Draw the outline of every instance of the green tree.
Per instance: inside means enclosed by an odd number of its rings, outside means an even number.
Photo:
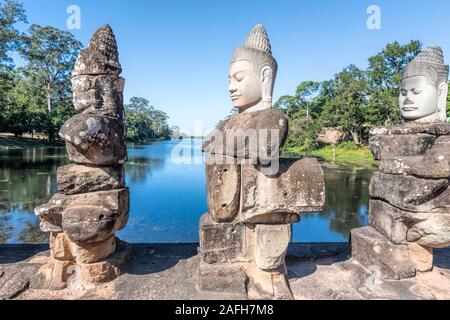
[[[281,97],[275,105],[275,108],[284,110],[289,118],[290,132],[286,146],[300,148],[300,150],[308,150],[319,146],[317,138],[323,127],[337,127],[345,132],[347,138],[360,145],[368,142],[370,127],[401,123],[400,111],[398,107],[398,96],[402,70],[421,51],[422,45],[419,41],[412,41],[404,45],[394,42],[387,45],[381,52],[370,58],[367,70],[363,70],[352,65],[336,75],[333,79],[319,83],[308,81],[301,83],[293,96],[288,95]]]
[[[366,120],[367,94],[367,80],[366,73],[362,70],[353,65],[351,65],[336,75],[332,85],[333,94],[329,98],[325,100],[324,111],[320,118],[326,126],[339,127],[358,144],[363,144],[367,136],[368,130]]]
[[[48,135],[49,141],[53,143],[56,130],[70,112],[68,109],[71,104],[71,86],[70,81],[71,73],[82,45],[74,37],[71,33],[49,26],[41,26],[34,24],[29,29],[29,33],[19,51],[26,62],[26,66],[23,70],[24,75],[34,83],[45,94],[46,100],[46,110],[48,114],[47,118],[45,131]]]
[[[16,28],[16,24],[22,22],[26,23],[27,21],[23,7],[21,3],[15,0],[5,0],[0,3],[0,130],[2,131],[6,130],[8,124],[7,115],[8,111],[11,110],[10,102],[8,98],[9,93],[15,85],[15,81],[16,75],[13,69],[13,62],[9,54],[14,51],[19,47],[22,35]]]
[[[167,114],[161,111],[157,110],[152,106],[151,106],[149,101],[143,98],[133,97],[128,105],[125,106],[125,110],[127,130],[127,140],[134,142],[145,142],[155,140],[170,139],[172,133],[167,123],[168,118]]]
[[[9,54],[11,51],[15,51],[19,46],[22,35],[16,28],[15,25],[20,22],[27,22],[27,19],[25,15],[25,11],[22,4],[18,1],[14,0],[4,0],[0,5],[0,65],[11,64],[12,60]]]
[[[318,122],[316,121],[320,114],[322,109],[320,102],[322,88],[321,83],[308,81],[302,83],[298,86],[294,96],[283,96],[275,103],[274,107],[278,109],[283,110],[288,117],[290,130],[286,146],[291,147],[297,146],[303,151],[311,150],[317,147],[316,135],[319,128]]]
[[[367,118],[369,125],[376,126],[400,123],[401,119],[401,115],[398,106],[398,97],[402,71],[410,61],[414,59],[420,52],[423,44],[419,41],[411,41],[403,46],[396,42],[390,43],[378,54],[369,58],[369,66],[367,70],[368,80],[369,99],[367,106]]]
[[[168,115],[164,112],[159,110],[153,110],[151,113],[150,117],[152,120],[152,125],[153,131],[156,135],[152,138],[155,139],[165,139],[170,138],[171,134],[170,129],[167,123],[168,118],[169,119]]]
[[[153,135],[152,122],[150,117],[150,113],[154,110],[154,107],[150,105],[149,101],[143,98],[135,97],[130,99],[130,103],[125,106],[125,110],[127,133],[127,140],[134,142],[143,142],[151,139]]]
[[[173,126],[170,128],[172,140],[173,139],[187,138],[187,134],[186,134],[183,132],[181,130],[179,126]]]

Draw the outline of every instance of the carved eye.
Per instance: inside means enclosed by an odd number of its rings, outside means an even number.
[[[422,90],[418,89],[414,89],[413,92],[415,95],[421,94],[422,92]]]
[[[239,82],[241,82],[245,77],[244,73],[240,72],[235,75],[235,79]]]
[[[401,90],[401,95],[405,97],[407,96],[407,91],[405,90]]]

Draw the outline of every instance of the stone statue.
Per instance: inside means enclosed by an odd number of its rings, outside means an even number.
[[[57,180],[59,193],[53,196],[49,203],[36,208],[35,211],[41,222],[41,231],[50,232],[51,258],[39,271],[41,286],[49,289],[84,288],[112,280],[120,275],[130,258],[130,249],[113,234],[124,228],[128,220],[129,204],[129,190],[125,186],[124,164],[127,160],[127,151],[125,143],[125,132],[123,98],[124,79],[119,76],[122,70],[118,58],[118,51],[115,37],[110,26],[105,25],[95,33],[87,48],[80,53],[72,75],[73,98],[75,110],[79,113],[67,121],[60,130],[60,136],[65,140],[68,157],[74,163],[57,169]]]
[[[200,250],[202,259],[199,273],[202,290],[239,291],[248,293],[245,284],[248,280],[257,297],[282,298],[293,298],[285,276],[286,272],[285,257],[291,237],[291,224],[300,221],[300,213],[321,211],[325,200],[323,170],[315,159],[292,160],[280,159],[280,153],[288,134],[288,120],[282,111],[272,109],[272,94],[277,71],[277,62],[273,57],[269,39],[263,25],[256,25],[243,45],[234,51],[229,74],[230,83],[229,92],[234,106],[239,110],[238,114],[223,122],[206,139],[202,149],[206,154],[207,195],[209,212],[202,217],[200,224]]]
[[[432,47],[423,52],[407,66],[403,72],[400,99],[400,106],[403,116],[407,122],[401,125],[378,128],[371,130],[370,146],[375,158],[381,161],[379,171],[374,174],[370,186],[371,201],[369,211],[369,227],[352,230],[352,257],[368,268],[377,269],[385,279],[400,279],[413,277],[419,272],[430,272],[433,267],[433,248],[444,248],[450,246],[450,124],[446,122],[445,105],[449,67],[444,64],[442,50],[438,47]]]
[[[444,64],[443,50],[439,47],[429,47],[427,50],[421,53],[403,70],[402,75],[399,101],[402,116],[407,121],[413,121],[426,123],[437,122],[447,122],[446,105],[448,90],[448,84],[449,66]]]
[[[229,77],[230,83],[229,91],[234,105],[241,112],[251,112],[270,109],[272,108],[272,95],[278,66],[276,61],[273,57],[271,47],[267,33],[262,25],[257,25],[251,32],[243,46],[236,49],[233,55],[231,64]]]

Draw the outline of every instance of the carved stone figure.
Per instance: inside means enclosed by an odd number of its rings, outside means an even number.
[[[286,278],[285,256],[291,239],[291,224],[299,221],[301,212],[315,212],[323,210],[325,196],[323,170],[315,159],[294,160],[280,159],[280,154],[288,134],[288,120],[281,111],[272,109],[272,96],[277,70],[277,61],[273,58],[270,42],[264,26],[258,25],[253,28],[244,45],[234,50],[229,75],[230,84],[229,91],[234,106],[239,110],[238,114],[223,122],[206,139],[202,149],[206,153],[207,191],[209,212],[202,217],[200,224],[200,250],[202,259],[199,272],[200,286],[203,290],[219,290],[223,292],[240,290],[246,293],[245,283],[247,278],[258,297],[281,298],[292,298]]]
[[[403,118],[407,121],[414,121],[427,123],[434,122],[446,122],[447,117],[446,110],[446,104],[448,89],[448,82],[449,66],[445,64],[442,49],[439,47],[429,47],[427,50],[421,53],[403,70],[400,93],[400,107]]]
[[[41,229],[45,232],[50,232],[51,258],[39,271],[38,277],[42,287],[50,289],[62,289],[67,287],[84,288],[112,280],[120,275],[130,258],[130,250],[125,244],[115,237],[114,233],[124,228],[128,220],[129,204],[129,190],[125,186],[124,165],[127,160],[127,152],[125,142],[125,132],[123,99],[124,79],[119,76],[121,72],[116,41],[110,26],[105,25],[95,33],[87,48],[81,52],[73,71],[72,82],[74,106],[78,114],[67,121],[60,130],[60,135],[65,141],[69,158],[74,164],[58,168],[57,175],[58,191],[47,204],[37,207],[35,211],[41,222]]]
[[[374,174],[370,186],[371,199],[369,213],[369,227],[352,230],[352,257],[367,267],[378,268],[385,279],[399,279],[413,277],[419,272],[427,272],[433,268],[433,248],[444,248],[450,245],[450,124],[446,122],[445,103],[449,68],[444,63],[442,51],[439,47],[431,47],[422,53],[407,66],[403,72],[400,97],[400,108],[406,123],[400,125],[373,129],[371,133],[370,146],[376,160],[381,160],[379,171]]]

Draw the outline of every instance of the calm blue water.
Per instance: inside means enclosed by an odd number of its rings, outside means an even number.
[[[202,155],[198,153],[201,141],[185,140],[181,148],[184,161],[180,164],[179,157],[173,158],[172,153],[178,142],[165,142],[146,145],[129,145],[129,162],[126,167],[127,183],[131,192],[131,207],[129,224],[117,235],[123,240],[135,243],[183,243],[198,242],[198,223],[201,216],[207,211],[206,194],[206,180]],[[0,243],[37,243],[46,242],[47,235],[40,232],[33,208],[47,201],[56,191],[56,168],[68,163],[64,148],[42,148],[0,154]],[[348,166],[324,164],[327,190],[327,203],[323,213],[303,215],[302,221],[294,226],[293,242],[338,242],[347,241],[351,229],[367,225],[368,185],[373,169]]]

